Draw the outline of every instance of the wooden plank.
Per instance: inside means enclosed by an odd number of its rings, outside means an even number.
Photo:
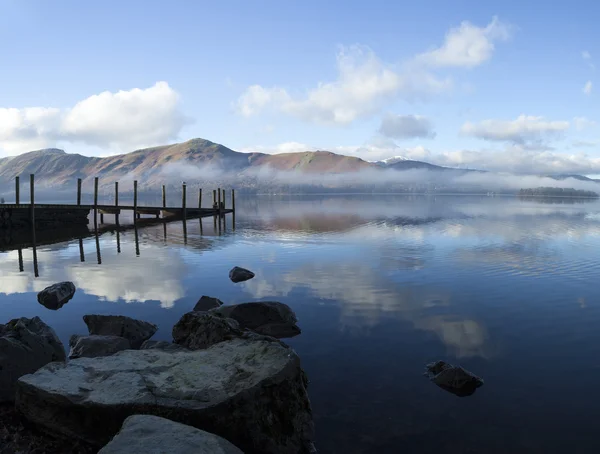
[[[120,214],[121,210],[120,208],[99,208],[99,213],[102,214]]]
[[[139,207],[138,207],[137,206],[136,213],[141,214],[150,214],[154,215],[159,214],[162,210],[162,208]]]

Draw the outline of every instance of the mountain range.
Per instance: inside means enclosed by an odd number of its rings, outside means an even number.
[[[140,189],[161,184],[180,185],[182,181],[225,187],[231,186],[250,191],[283,191],[302,186],[323,189],[373,188],[384,185],[389,189],[415,191],[447,188],[452,179],[452,189],[456,190],[456,178],[472,173],[482,174],[483,171],[448,168],[399,156],[380,161],[372,162],[327,151],[312,151],[274,154],[237,152],[226,147],[203,139],[193,139],[186,142],[137,150],[129,153],[99,158],[67,153],[58,149],[47,149],[29,152],[17,156],[0,159],[0,191],[10,191],[15,177],[20,175],[23,182],[31,174],[35,174],[37,182],[57,189],[71,187],[77,178],[82,178],[86,184],[95,177],[99,177],[101,187],[111,185],[116,181],[127,183],[137,178]],[[406,170],[423,171],[411,178],[400,178],[397,172]],[[579,175],[550,176],[558,180],[568,178],[595,181]]]

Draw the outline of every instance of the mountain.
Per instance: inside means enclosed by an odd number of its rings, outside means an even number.
[[[385,167],[391,164],[397,163],[397,162],[409,160],[408,158],[401,156],[396,156],[377,161],[369,161],[371,162],[382,167]]]

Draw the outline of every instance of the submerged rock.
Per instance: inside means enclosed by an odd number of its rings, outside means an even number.
[[[244,454],[241,450],[228,441],[214,434],[163,418],[150,415],[135,415],[127,418],[118,434],[103,448],[97,454],[161,454],[165,453],[174,454]]]
[[[136,349],[140,348],[143,342],[152,337],[158,329],[156,325],[148,322],[134,319],[126,316],[116,315],[84,315],[83,319],[87,326],[90,335],[104,335],[124,337],[130,342],[131,348]]]
[[[243,332],[240,328],[238,322],[232,319],[210,312],[190,312],[183,315],[179,321],[174,325],[172,333],[174,342],[191,350],[205,349],[215,344],[241,336]]]
[[[243,268],[235,266],[235,267],[231,269],[229,273],[229,277],[232,282],[237,283],[251,279],[256,276],[253,272]]]
[[[91,335],[87,336],[73,335],[69,341],[70,350],[69,355],[70,359],[81,357],[91,357],[108,356],[120,351],[130,349],[130,343],[125,337],[106,335]]]
[[[284,338],[296,336],[301,333],[300,328],[296,325],[297,321],[296,315],[288,305],[278,302],[250,302],[233,305],[223,306],[217,309],[211,310],[211,313],[217,313],[223,316],[236,320],[239,324],[241,328],[249,329],[257,333],[278,338]]]
[[[37,296],[38,302],[47,308],[52,310],[56,310],[60,308],[70,300],[74,295],[76,291],[76,286],[71,282],[67,281],[51,285],[39,292]]]
[[[458,396],[463,397],[471,395],[475,392],[475,390],[483,385],[484,380],[459,366],[455,366],[443,361],[436,361],[438,362],[428,364],[426,373],[432,381],[441,388]]]
[[[30,319],[26,318],[13,319],[4,325],[0,325],[0,402],[10,402],[15,400],[15,396],[17,380],[22,376],[34,372],[44,365],[54,361],[65,361],[66,357],[64,347],[54,331],[37,316]]]
[[[207,311],[212,309],[217,308],[224,304],[222,301],[217,298],[206,296],[202,296],[196,304],[192,311]]]
[[[207,349],[187,352],[167,352],[159,350],[126,350],[107,357],[75,359],[67,363],[52,363],[17,381],[16,407],[23,415],[46,430],[83,440],[98,446],[106,444],[116,434],[127,417],[137,414],[150,414],[171,419],[223,437],[248,454],[303,454],[313,452],[314,425],[306,387],[308,382],[297,355],[292,349],[271,338],[256,339],[236,339],[219,343]]]
[[[165,341],[159,341],[147,340],[141,345],[140,350],[149,349],[157,349],[165,351],[187,351],[188,349],[178,344]]]

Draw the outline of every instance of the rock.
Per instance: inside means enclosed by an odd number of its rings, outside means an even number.
[[[118,336],[104,335],[92,335],[88,336],[72,335],[69,341],[70,350],[69,355],[70,359],[81,357],[95,357],[111,355],[119,351],[126,350],[131,348],[130,343],[126,338]]]
[[[190,312],[183,315],[179,321],[174,326],[172,332],[173,338],[173,342],[192,350],[205,349],[215,344],[241,336],[242,332],[237,321],[209,312]]]
[[[237,339],[221,342],[207,349],[187,352],[167,352],[159,350],[126,350],[110,356],[94,358],[80,358],[64,363],[52,363],[32,374],[19,378],[15,406],[24,416],[47,431],[86,441],[99,447],[109,442],[127,417],[137,414],[149,414],[168,418],[223,437],[248,454],[301,454],[313,452],[314,427],[311,408],[306,389],[308,381],[295,351],[270,337],[259,340]]]
[[[11,402],[15,400],[15,396],[17,380],[22,376],[34,372],[44,365],[54,361],[65,361],[66,357],[64,347],[54,331],[38,317],[13,319],[4,325],[0,325],[0,402]]]
[[[189,351],[181,345],[165,341],[159,341],[147,340],[142,344],[140,348],[141,350],[148,349],[157,349],[165,351]]]
[[[231,269],[229,273],[229,277],[232,282],[237,283],[252,279],[256,275],[251,271],[237,266]]]
[[[243,454],[243,452],[228,441],[214,434],[163,418],[150,415],[135,415],[127,418],[120,431],[98,454],[161,454],[165,453],[174,454]]]
[[[138,349],[144,341],[152,337],[158,329],[157,325],[147,322],[134,319],[126,316],[108,315],[84,315],[83,319],[86,324],[91,335],[106,335],[124,337],[130,342],[131,348]]]
[[[52,310],[56,310],[60,308],[70,300],[74,295],[76,291],[75,285],[70,281],[54,284],[40,291],[37,296],[38,302],[47,308]]]
[[[233,305],[223,306],[217,309],[211,310],[211,313],[217,313],[223,316],[236,320],[242,329],[249,329],[257,333],[278,338],[284,338],[296,336],[301,333],[300,328],[296,325],[297,319],[295,314],[288,305],[278,302],[249,302]]]
[[[466,370],[459,366],[452,365],[443,361],[437,361],[426,366],[427,370],[426,375],[437,385],[443,389],[456,395],[462,397],[472,395],[476,389],[482,386],[484,382],[481,378]]]
[[[216,298],[211,297],[207,296],[202,296],[194,307],[193,311],[207,311],[211,309],[220,307],[223,303],[222,301]]]

